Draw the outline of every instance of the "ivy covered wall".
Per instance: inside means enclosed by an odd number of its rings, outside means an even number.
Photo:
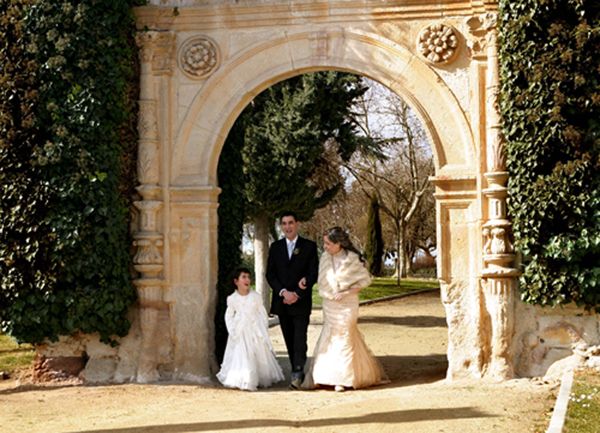
[[[508,206],[514,229],[516,247],[522,258],[521,294],[525,301],[541,305],[574,303],[600,312],[600,55],[600,2],[593,0],[500,0],[501,113],[504,119],[504,131],[507,142],[507,166],[510,173]]]
[[[135,176],[137,73],[135,46],[133,40],[134,24],[131,12],[133,1],[113,0],[94,1],[6,0],[0,3],[0,277],[0,324],[3,332],[8,332],[19,340],[34,343],[79,331],[99,333],[103,341],[126,334],[130,327],[125,313],[137,297],[131,282],[130,212]]]

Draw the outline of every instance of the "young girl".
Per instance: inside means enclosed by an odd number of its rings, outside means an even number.
[[[225,315],[226,326],[229,334],[222,364],[217,378],[226,387],[255,391],[258,386],[266,387],[285,378],[276,359],[268,333],[268,317],[260,295],[256,292],[250,290],[251,279],[249,270],[245,268],[240,268],[235,271],[233,281],[236,291],[227,298],[227,307]]]

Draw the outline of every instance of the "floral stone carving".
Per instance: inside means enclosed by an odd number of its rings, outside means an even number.
[[[420,54],[431,63],[441,64],[450,62],[456,54],[459,44],[458,34],[454,28],[448,25],[439,23],[430,25],[424,28],[419,34],[417,44],[417,48]]]
[[[201,79],[208,76],[219,66],[220,58],[219,52],[216,43],[207,37],[202,36],[192,38],[184,43],[180,50],[179,59],[182,70],[190,77],[196,79]]]

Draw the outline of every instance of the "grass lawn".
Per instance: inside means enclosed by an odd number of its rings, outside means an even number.
[[[427,279],[407,278],[400,281],[400,286],[398,286],[396,278],[387,277],[385,278],[374,278],[372,284],[360,292],[359,297],[360,301],[368,300],[416,291],[424,289],[439,289],[439,283],[437,280]],[[318,286],[313,287],[313,304],[318,306],[322,304],[322,300],[318,293]]]
[[[28,367],[31,363],[34,357],[34,351],[31,345],[27,344],[17,344],[11,337],[0,334],[0,372],[11,373],[20,368]]]
[[[575,372],[574,381],[569,401],[563,433],[597,433],[600,428],[600,373],[591,369]]]

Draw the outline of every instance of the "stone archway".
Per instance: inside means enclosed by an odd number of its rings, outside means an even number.
[[[438,273],[449,325],[448,378],[489,376],[502,379],[512,377],[513,293],[516,287],[509,223],[505,209],[506,183],[496,107],[497,69],[495,33],[496,1],[360,1],[278,1],[250,0],[239,6],[236,2],[156,0],[136,10],[141,53],[140,138],[138,171],[142,200],[135,202],[140,214],[135,265],[141,276],[136,282],[140,299],[140,357],[136,363],[136,381],[157,380],[160,370],[179,380],[204,380],[214,368],[213,320],[215,305],[218,189],[216,171],[220,150],[235,119],[254,95],[278,81],[308,71],[331,69],[349,71],[375,79],[403,97],[417,111],[433,143],[436,171],[437,226],[439,253]]]

